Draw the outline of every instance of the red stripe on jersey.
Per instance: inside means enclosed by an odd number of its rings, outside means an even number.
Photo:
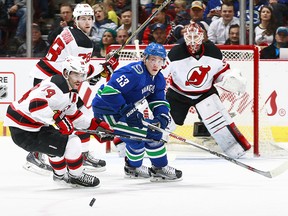
[[[214,82],[219,76],[219,75],[225,72],[229,69],[230,69],[230,65],[227,63],[218,73],[214,75],[213,80],[214,78]]]
[[[72,115],[66,115],[72,122],[81,116],[82,116],[83,113],[79,110],[78,110]]]
[[[29,110],[31,113],[45,108],[48,107],[48,103],[47,100],[39,98],[35,98],[31,100],[29,106]]]
[[[37,66],[37,68],[43,72],[45,74],[50,77],[56,74],[61,74],[59,75],[63,74],[55,68],[50,64],[49,65],[49,61],[43,59],[39,61],[36,66]]]
[[[6,115],[6,116],[19,125],[34,128],[39,128],[43,126],[44,124],[37,122],[19,110],[15,110],[17,109],[15,108],[12,103],[8,108]]]
[[[89,64],[89,69],[87,75],[87,77],[91,76],[94,71],[95,70],[93,65],[91,64]]]

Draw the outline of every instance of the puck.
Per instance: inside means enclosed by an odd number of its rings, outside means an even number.
[[[89,204],[90,207],[91,205],[91,208],[94,204],[96,200],[95,198],[92,198]]]

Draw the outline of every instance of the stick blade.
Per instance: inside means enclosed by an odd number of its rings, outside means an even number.
[[[279,166],[274,169],[270,171],[271,177],[272,178],[273,178],[280,175],[285,172],[288,168],[288,160],[286,161]]]

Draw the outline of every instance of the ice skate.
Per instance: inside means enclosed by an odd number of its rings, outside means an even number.
[[[94,158],[89,152],[84,152],[83,155],[83,162],[84,170],[92,172],[101,172],[106,170],[106,161],[104,160]]]
[[[70,179],[68,175],[68,173],[62,174],[64,175],[60,175],[56,174],[53,170],[53,181],[59,185],[70,185],[71,183],[70,184]]]
[[[170,166],[166,165],[165,167],[161,167],[159,168],[152,165],[153,166],[149,169],[151,173],[151,177],[152,176],[150,180],[153,182],[160,181],[178,181],[182,180],[182,171],[176,169]]]
[[[126,162],[125,163],[124,170],[126,179],[127,178],[150,178],[151,176],[151,172],[150,174],[149,168],[143,165],[142,165],[139,167],[132,167],[128,164],[127,159],[128,158],[125,158]]]
[[[26,164],[23,165],[23,168],[27,170],[38,174],[45,175],[50,175],[52,170],[53,170],[52,167],[45,162],[44,156],[42,153],[36,152],[29,152],[29,153],[26,158]]]
[[[72,184],[73,186],[78,187],[95,187],[99,185],[100,184],[100,180],[97,177],[83,172],[80,176],[75,176],[69,173],[68,174],[69,178],[68,182]]]

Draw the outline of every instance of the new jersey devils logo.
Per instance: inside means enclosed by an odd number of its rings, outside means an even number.
[[[191,85],[195,87],[200,87],[204,84],[208,77],[208,72],[210,71],[211,67],[209,66],[198,66],[193,68],[188,72],[187,77],[187,81],[185,83],[186,87],[187,86]]]

